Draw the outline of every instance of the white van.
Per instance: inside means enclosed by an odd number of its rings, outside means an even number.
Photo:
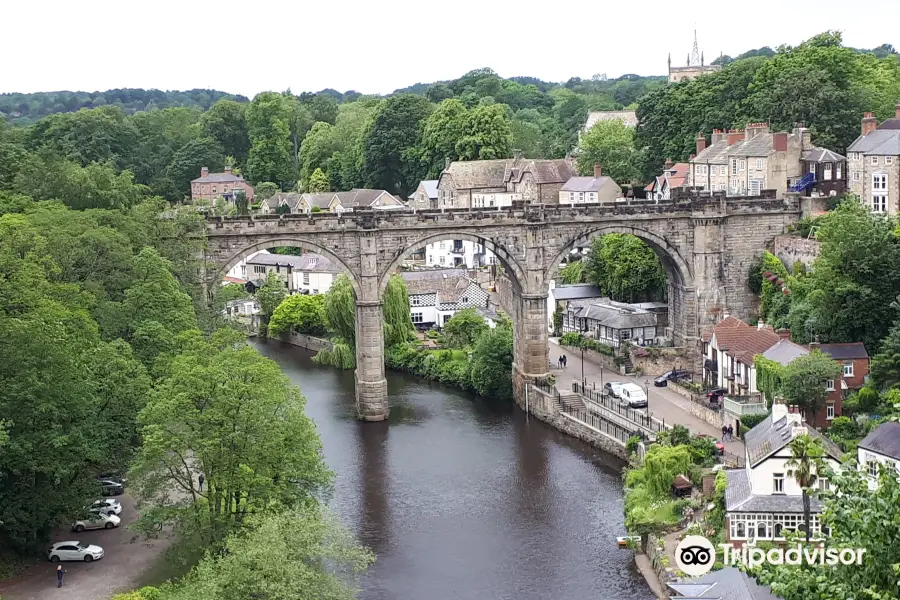
[[[648,406],[648,399],[643,389],[639,386],[633,383],[627,383],[622,385],[619,391],[619,396],[623,402],[627,404],[630,408],[640,408]]]

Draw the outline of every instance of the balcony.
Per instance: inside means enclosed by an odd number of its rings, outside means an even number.
[[[451,246],[450,251],[451,253],[458,254],[464,254],[465,252],[464,247],[461,242],[460,244],[455,244]]]
[[[726,395],[724,399],[724,409],[733,415],[740,417],[748,415],[763,414],[767,414],[768,410],[767,406],[760,393],[742,396],[736,395]]]

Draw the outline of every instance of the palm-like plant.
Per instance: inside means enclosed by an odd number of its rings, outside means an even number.
[[[790,442],[791,458],[785,463],[788,470],[788,476],[793,478],[801,488],[802,496],[806,539],[808,543],[811,535],[810,508],[810,498],[807,491],[816,484],[819,474],[823,473],[826,467],[823,459],[824,455],[824,449],[819,439],[805,434],[796,437]]]

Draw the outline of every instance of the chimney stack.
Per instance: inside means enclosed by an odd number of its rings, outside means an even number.
[[[664,167],[667,171],[668,170],[672,168],[673,164],[672,160],[669,158],[667,158],[665,162]]]
[[[595,164],[593,168],[594,176],[596,178],[600,178],[602,175],[602,169],[600,164]]]
[[[773,402],[772,411],[772,419],[773,423],[778,421],[789,413],[788,407],[785,403],[784,399],[780,397],[776,397]]]
[[[513,151],[514,155],[514,159],[519,162],[522,158],[522,150],[518,149],[514,149]]]
[[[689,156],[689,161],[693,161],[696,157],[697,156],[693,153],[692,152]]]
[[[444,169],[447,170],[450,168],[451,160],[449,157],[446,157],[445,160],[445,165]]]
[[[727,145],[730,146],[742,141],[744,141],[745,132],[742,130],[730,130],[727,135]]]
[[[788,329],[780,329],[776,331],[776,333],[781,339],[790,340],[790,330]]]
[[[865,112],[862,121],[862,125],[861,132],[863,136],[864,136],[876,130],[878,124],[877,120],[872,112]]]
[[[208,167],[201,167],[201,178],[203,177],[207,177],[209,173],[209,171]]]
[[[773,147],[775,151],[782,152],[786,152],[788,148],[788,134],[785,132],[779,132],[774,134],[773,135]]]
[[[703,152],[706,148],[707,144],[706,139],[703,135],[702,132],[698,132],[696,143],[696,151],[697,155]]]
[[[224,173],[229,174],[233,173],[232,172],[232,168],[230,165],[226,165],[224,168]]]

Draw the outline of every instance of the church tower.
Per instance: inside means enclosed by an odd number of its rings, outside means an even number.
[[[696,78],[705,74],[715,72],[721,69],[721,65],[705,65],[704,53],[700,51],[698,41],[696,28],[695,30],[692,50],[687,56],[686,66],[682,67],[672,67],[671,60],[671,53],[669,54],[668,65],[668,82],[675,83]]]

